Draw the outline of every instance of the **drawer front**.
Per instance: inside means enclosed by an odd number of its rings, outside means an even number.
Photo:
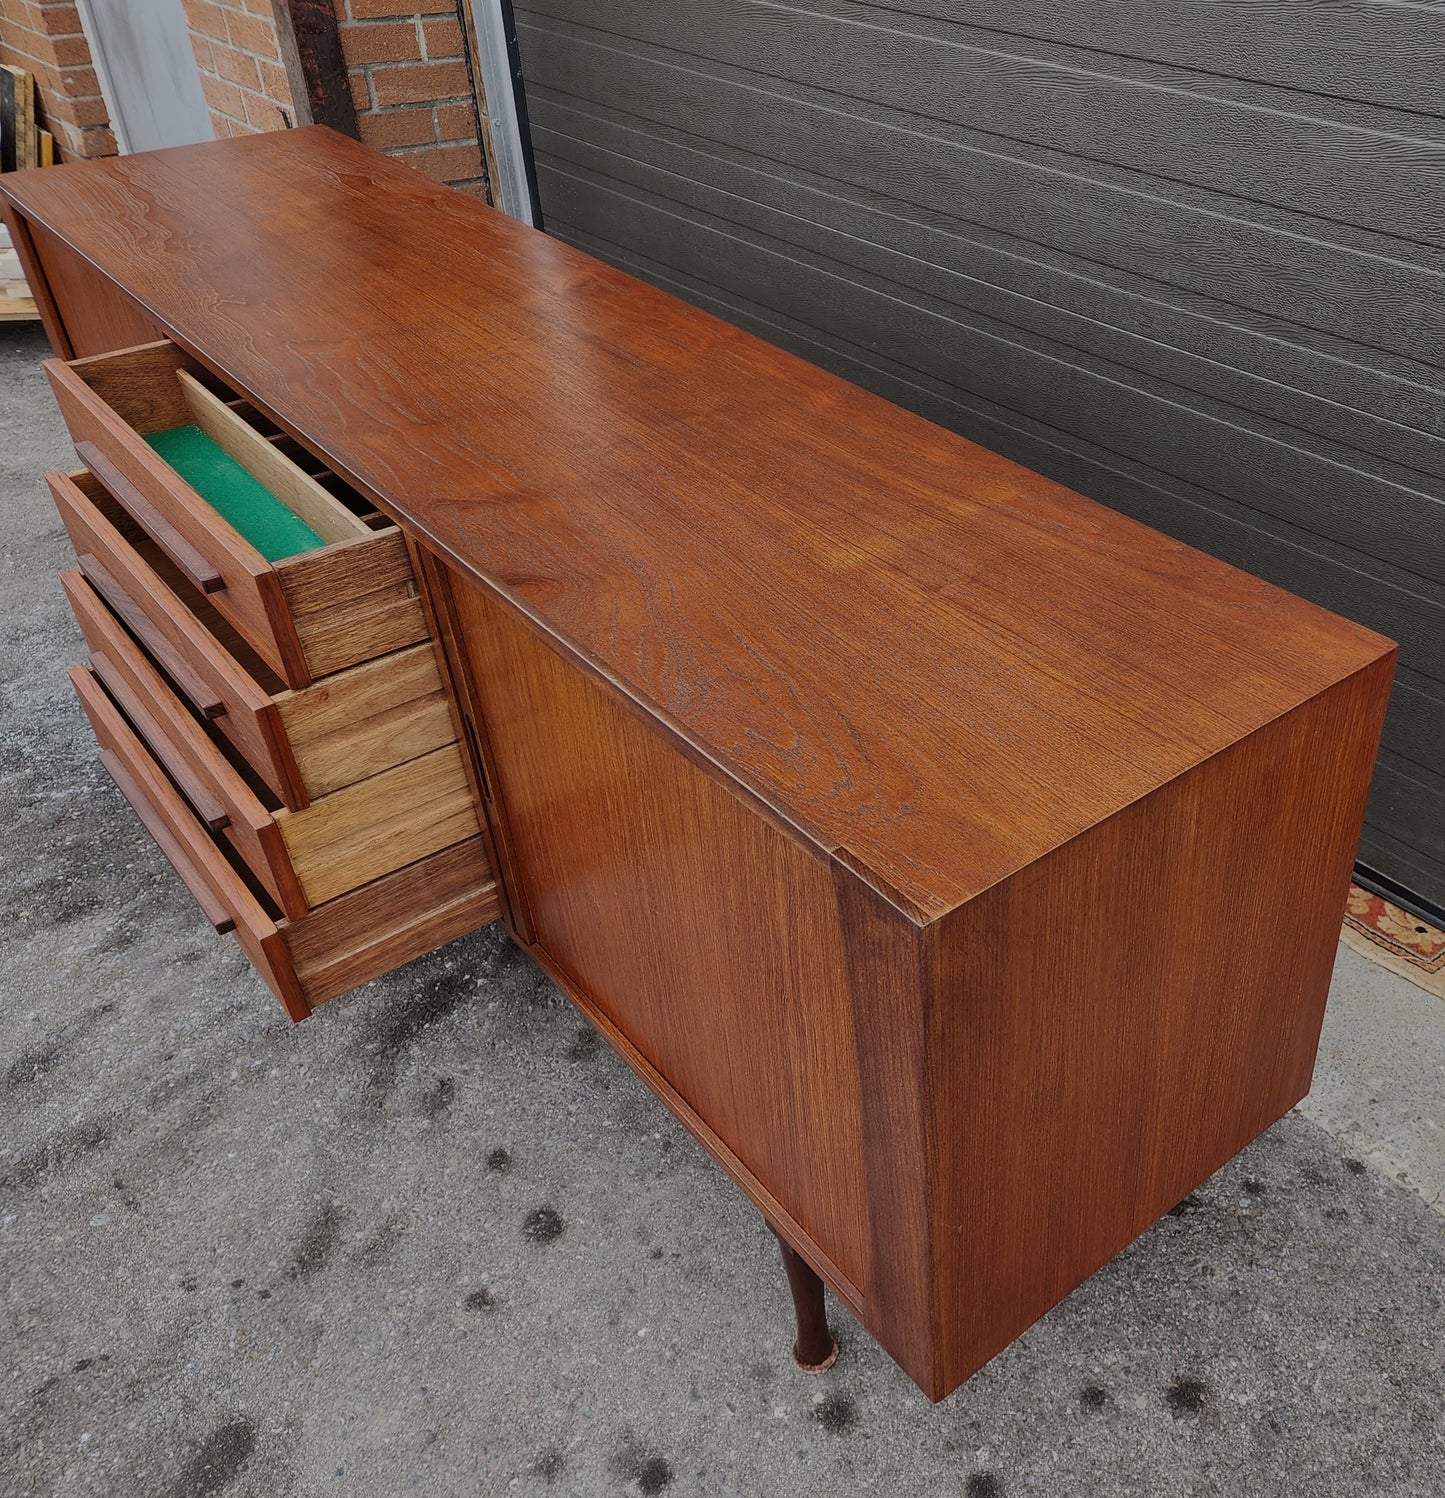
[[[319,797],[453,742],[455,732],[433,647],[427,640],[331,674],[300,690],[290,690],[248,647],[125,516],[91,474],[49,474],[48,484],[87,579],[196,713],[210,720],[289,810],[302,810]],[[118,528],[123,522],[136,543]],[[144,546],[155,565],[137,547]]]
[[[404,540],[394,526],[375,530],[197,378],[201,368],[173,344],[163,342],[69,363],[51,360],[44,366],[77,450],[87,467],[188,581],[291,688],[305,687],[314,679],[427,638],[425,621]],[[195,425],[322,537],[316,549],[270,562],[150,447],[145,437],[182,425]]]
[[[197,589],[205,593],[274,670],[300,685],[310,677],[273,567],[148,446],[142,433],[122,419],[82,376],[87,366],[113,364],[120,354],[73,362],[47,361],[45,367],[62,414],[81,459]],[[184,358],[168,344],[147,346],[157,354],[142,360],[140,350],[125,351],[138,367],[134,384],[142,388],[147,379],[157,384],[155,429],[185,424],[185,411],[168,411],[161,404],[166,382]]]
[[[303,920],[283,926],[283,935],[307,1000],[314,1006],[499,918],[500,908],[496,886],[481,837],[472,837],[319,906]]]
[[[279,564],[277,571],[289,617],[300,642],[307,682],[430,638],[406,543],[400,531],[393,527],[363,540],[326,548]]]
[[[296,919],[312,907],[480,833],[478,819],[460,750],[455,741],[345,786],[295,812],[265,804],[133,640],[80,571],[70,571],[61,580],[90,650],[92,669],[202,821],[236,849],[286,916]]]
[[[479,833],[478,816],[459,746],[454,743],[355,783],[317,801],[304,811],[279,815],[278,823],[308,903],[316,905]]]
[[[169,585],[103,513],[99,504],[110,502],[90,475],[51,473],[46,480],[86,578],[142,644],[197,713],[213,722],[286,806],[306,806],[309,794],[290,748],[285,726],[271,694],[247,671],[200,620],[184,596]]]
[[[212,836],[201,824],[89,667],[72,667],[70,678],[100,743],[102,763],[214,927],[233,934],[292,1019],[299,1021],[316,1005],[498,918],[499,901],[480,837],[472,837],[322,905],[298,921],[275,920]]]
[[[102,686],[92,668],[71,667],[70,679],[101,747],[101,761],[214,926],[233,932],[252,962],[294,1020],[304,1017],[310,1009],[279,927],[200,823]]]
[[[180,700],[79,571],[62,574],[62,583],[91,653],[91,669],[205,826],[225,837],[288,917],[302,916],[309,906],[277,819]]]
[[[308,797],[313,801],[455,742],[456,731],[433,645],[427,641],[331,675],[302,690],[280,694],[274,704]]]

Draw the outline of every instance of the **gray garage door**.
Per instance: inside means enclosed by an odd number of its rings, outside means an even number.
[[[893,4],[814,0],[799,6],[731,0],[515,0],[544,226],[555,234],[1119,509],[1396,638],[1404,649],[1361,859],[1432,901],[1445,904],[1445,36],[1445,10],[1364,0],[907,0]]]

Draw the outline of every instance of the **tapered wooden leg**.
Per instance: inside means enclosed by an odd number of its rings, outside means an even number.
[[[779,1243],[796,1313],[797,1335],[792,1352],[799,1366],[809,1372],[821,1372],[832,1366],[839,1354],[838,1345],[827,1324],[823,1282],[807,1262],[796,1253],[773,1225],[767,1223]]]

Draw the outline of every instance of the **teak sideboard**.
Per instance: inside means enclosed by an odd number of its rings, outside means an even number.
[[[292,1016],[496,916],[749,1195],[782,1240],[799,1310],[801,1361],[827,1361],[819,1275],[931,1398],[943,1397],[1299,1100],[1308,1091],[1342,911],[1396,652],[1390,642],[1126,519],[331,132],[316,127],[12,176],[0,190],[57,358],[47,367],[84,468],[49,479],[79,560],[63,580],[91,654],[71,675],[115,780],[218,928],[233,930]],[[195,421],[313,524],[324,545],[273,565],[222,520],[143,440],[177,421]]]

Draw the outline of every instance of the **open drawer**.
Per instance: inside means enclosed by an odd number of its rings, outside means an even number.
[[[482,839],[475,835],[319,905],[299,919],[284,919],[233,851],[208,831],[145,746],[89,666],[72,667],[70,677],[101,744],[101,762],[218,932],[231,931],[294,1021],[304,1018],[316,1005],[497,918],[499,906]]]
[[[292,690],[251,648],[92,475],[82,472],[47,475],[47,482],[87,580],[198,716],[210,721],[286,807],[299,811],[321,796],[455,741],[455,730],[432,644],[423,642],[333,674],[308,687]]]
[[[292,687],[427,638],[426,624],[402,533],[336,477],[171,342],[163,341],[68,363],[52,359],[44,365],[81,460],[195,589],[203,594],[284,682]],[[223,464],[232,461],[272,499],[271,513],[292,522],[289,545],[301,534],[309,548],[283,556],[288,538],[260,525],[249,540],[150,444],[191,430]],[[268,561],[261,544],[278,557]]]
[[[300,812],[283,808],[207,723],[190,712],[80,571],[62,573],[62,582],[91,652],[91,670],[80,698],[100,738],[103,724],[120,714],[191,808],[198,821],[228,845],[285,916],[295,918],[341,894],[479,833],[479,824],[460,749],[454,742],[323,796]]]

